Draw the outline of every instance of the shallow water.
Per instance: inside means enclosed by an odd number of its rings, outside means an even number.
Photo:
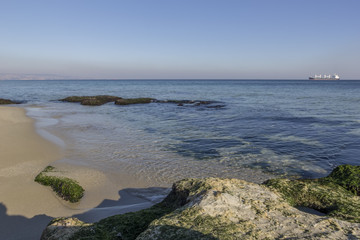
[[[327,175],[338,164],[359,164],[360,146],[360,81],[277,81],[273,80],[225,81],[160,80],[128,81],[75,81],[65,80],[63,81],[0,81],[0,97],[24,101],[30,117],[37,119],[38,131],[45,137],[61,146],[65,149],[65,158],[60,161],[91,167],[113,174],[124,171],[155,185],[159,185],[186,177],[202,177],[207,176],[238,177],[254,181],[260,181],[267,177],[262,172],[274,174],[307,177],[319,177]],[[84,106],[74,103],[64,103],[56,100],[73,95],[101,95],[114,95],[126,98],[143,97],[150,97],[162,100],[170,99],[183,100],[211,100],[224,107],[209,108],[205,105],[198,106],[190,105],[179,106],[167,103],[157,103],[120,106],[110,103],[99,107]]]

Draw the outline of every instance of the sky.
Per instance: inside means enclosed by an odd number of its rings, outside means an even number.
[[[0,79],[191,79],[306,79],[313,74],[339,74],[342,79],[360,79],[360,0],[354,0],[112,0],[0,0]]]

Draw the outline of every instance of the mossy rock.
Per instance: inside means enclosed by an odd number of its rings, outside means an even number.
[[[122,105],[139,104],[145,104],[150,103],[155,99],[149,98],[134,98],[130,99],[117,99],[115,102],[116,105]]]
[[[280,193],[291,205],[296,206],[308,207],[336,218],[352,222],[356,222],[360,223],[360,197],[358,196],[359,192],[359,166],[342,165],[333,170],[333,171],[328,177],[317,179],[302,179],[298,180],[278,179],[272,179],[263,183],[271,189]]]
[[[110,102],[114,102],[119,99],[121,99],[121,98],[116,96],[102,95],[98,95],[96,96],[72,96],[62,99],[60,99],[60,101],[71,102],[79,102],[83,105],[95,106],[99,106]]]
[[[208,105],[213,103],[215,103],[211,101],[197,100],[153,100],[157,103],[164,103],[177,104],[179,106],[190,105],[197,106],[204,105]]]
[[[106,239],[141,240],[156,239],[160,240],[175,239],[219,239],[223,240],[250,239],[332,239],[346,239],[350,236],[355,238],[360,236],[359,224],[342,221],[332,218],[308,214],[290,206],[284,198],[271,191],[266,186],[235,179],[206,178],[204,179],[185,179],[175,183],[171,192],[162,202],[150,208],[136,212],[113,216],[92,224],[86,224],[76,219],[54,221],[44,230],[51,234],[48,239],[59,239],[63,236],[69,236],[64,239]],[[331,202],[331,196],[325,196],[330,200],[320,199],[323,194],[333,195],[329,188],[334,189],[338,192],[337,201],[344,199],[339,206],[337,217],[344,212],[343,219],[356,218],[350,212],[360,208],[352,202],[359,198],[337,184],[327,181],[326,184],[315,180],[292,181],[284,179],[279,179],[272,182],[273,189],[283,188],[284,196],[293,196],[298,193],[300,194],[291,200],[296,203],[298,197],[314,202],[318,201]],[[313,194],[306,195],[309,187]],[[69,235],[68,230],[77,230]],[[342,212],[342,208],[352,208]],[[321,190],[319,197],[315,195]],[[276,188],[276,184],[280,185]]]
[[[18,104],[18,103],[8,99],[4,99],[0,98],[0,105],[13,104]]]
[[[84,194],[84,190],[78,183],[78,182],[72,179],[64,177],[54,176],[50,176],[46,173],[50,173],[55,171],[55,168],[51,166],[47,166],[44,170],[35,177],[35,181],[41,184],[46,186],[50,186],[57,194],[58,196],[67,201],[69,201],[73,203],[77,202],[82,198]]]
[[[345,188],[349,191],[358,196],[360,196],[360,166],[345,165],[341,165],[337,167],[336,167],[326,179],[340,185],[341,186]]]

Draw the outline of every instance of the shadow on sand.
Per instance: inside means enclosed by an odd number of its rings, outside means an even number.
[[[119,214],[136,211],[147,208],[161,201],[166,197],[170,190],[166,188],[157,188],[153,187],[151,188],[138,188],[140,189],[132,188],[124,189],[119,191],[120,198],[117,200],[111,200],[105,199],[96,207],[88,210],[81,214],[72,215],[85,222],[95,222],[107,217]],[[41,236],[42,232],[53,218],[46,215],[37,215],[32,218],[26,218],[25,216],[17,215],[8,215],[6,206],[2,203],[0,203],[0,239],[23,240],[39,240]]]
[[[38,215],[31,218],[27,218],[23,216],[17,215],[11,216],[7,214],[7,210],[6,206],[2,203],[0,203],[0,239],[19,240],[28,239],[32,240],[33,239],[40,239],[42,231],[41,229],[44,229],[52,218],[48,216],[44,215]]]
[[[153,205],[162,201],[167,195],[171,190],[166,188],[150,187],[152,188],[129,188],[121,190],[119,192],[120,199],[116,200],[108,200],[106,199],[96,207],[85,212],[81,214],[78,214],[73,216],[85,222],[96,222],[104,218],[111,216],[140,210],[151,207]]]

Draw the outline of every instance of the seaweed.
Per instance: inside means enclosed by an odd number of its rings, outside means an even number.
[[[352,222],[360,222],[360,209],[359,186],[359,166],[341,165],[334,169],[330,175],[324,178],[314,179],[301,179],[297,180],[279,179],[275,179],[267,180],[264,184],[271,189],[279,192],[288,203],[294,206],[308,207],[333,217]]]
[[[53,176],[49,176],[45,173],[54,172],[55,168],[52,166],[47,166],[46,168],[35,177],[35,182],[37,182],[41,184],[46,186],[50,186],[57,194],[58,196],[67,201],[69,201],[73,203],[77,202],[82,198],[84,194],[84,190],[78,183],[78,182],[72,179],[64,177]]]
[[[116,96],[102,95],[99,95],[95,96],[72,96],[61,99],[58,101],[71,102],[79,102],[83,105],[95,106],[99,106],[110,102],[114,102],[119,99],[121,99],[121,98]]]
[[[115,102],[116,105],[122,105],[139,104],[145,104],[150,103],[155,99],[149,98],[134,98],[130,99],[117,99]]]

